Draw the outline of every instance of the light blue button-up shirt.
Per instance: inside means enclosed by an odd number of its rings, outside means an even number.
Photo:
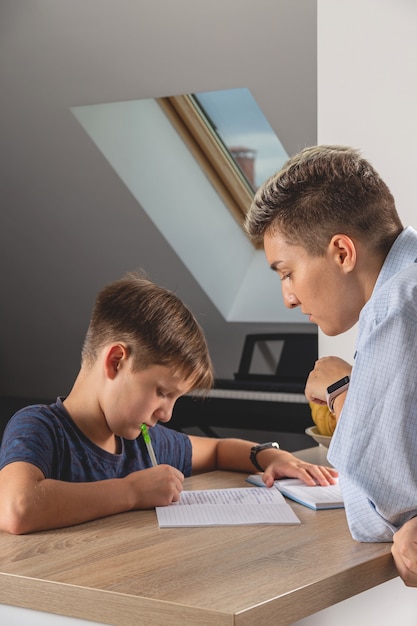
[[[384,263],[370,299],[361,311],[358,328],[358,336],[349,390],[329,449],[328,460],[339,470],[341,487],[344,498],[348,523],[353,537],[360,541],[392,541],[392,534],[409,519],[417,515],[417,232],[409,226],[397,238]]]

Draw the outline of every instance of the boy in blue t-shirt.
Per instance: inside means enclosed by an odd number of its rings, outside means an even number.
[[[220,439],[185,435],[162,426],[170,420],[175,400],[193,390],[207,391],[213,385],[213,372],[204,334],[189,309],[171,292],[152,283],[136,273],[131,273],[107,286],[98,294],[82,350],[81,368],[69,395],[53,404],[27,407],[17,412],[6,427],[0,451],[0,529],[17,534],[67,526],[126,511],[167,505],[179,499],[185,477],[192,473],[220,469],[253,472],[254,468],[250,455],[254,443],[237,439]],[[338,473],[332,469],[300,461],[291,454],[275,447],[259,450],[255,462],[263,468],[265,484],[270,487],[275,479],[284,476],[299,477],[309,484],[330,484]],[[158,464],[153,465],[141,433],[143,423],[151,429],[151,441]]]

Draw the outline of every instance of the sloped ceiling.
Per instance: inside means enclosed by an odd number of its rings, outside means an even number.
[[[238,0],[213,0],[205,4],[191,0],[71,0],[3,0],[0,6],[0,66],[1,180],[2,198],[0,248],[2,296],[1,309],[0,394],[47,397],[66,393],[78,370],[80,349],[95,293],[103,284],[136,267],[144,267],[152,279],[176,291],[193,309],[205,329],[218,376],[227,377],[235,372],[246,332],[269,332],[280,329],[279,324],[230,324],[225,321],[153,223],[71,114],[71,107],[244,86],[251,90],[290,154],[316,141],[316,5],[308,0],[259,0],[255,3]],[[312,330],[306,325],[297,325],[302,332]]]

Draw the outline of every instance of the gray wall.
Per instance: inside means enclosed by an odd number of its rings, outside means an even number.
[[[155,97],[221,88],[249,87],[290,154],[316,141],[316,3],[309,0],[245,0],[213,0],[205,3],[194,0],[71,0],[3,0],[0,6],[0,103],[1,213],[0,224],[1,310],[0,395],[50,397],[67,393],[78,370],[80,349],[95,294],[104,284],[139,266],[145,268],[153,280],[177,291],[197,315],[206,332],[218,377],[231,377],[236,370],[245,333],[280,331],[281,325],[227,323],[72,116],[70,106]],[[300,332],[311,331],[309,326],[297,325]]]

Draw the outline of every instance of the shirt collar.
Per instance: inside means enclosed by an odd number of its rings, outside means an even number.
[[[394,242],[384,262],[375,285],[374,292],[393,276],[404,268],[417,261],[417,231],[408,225],[399,235]]]

